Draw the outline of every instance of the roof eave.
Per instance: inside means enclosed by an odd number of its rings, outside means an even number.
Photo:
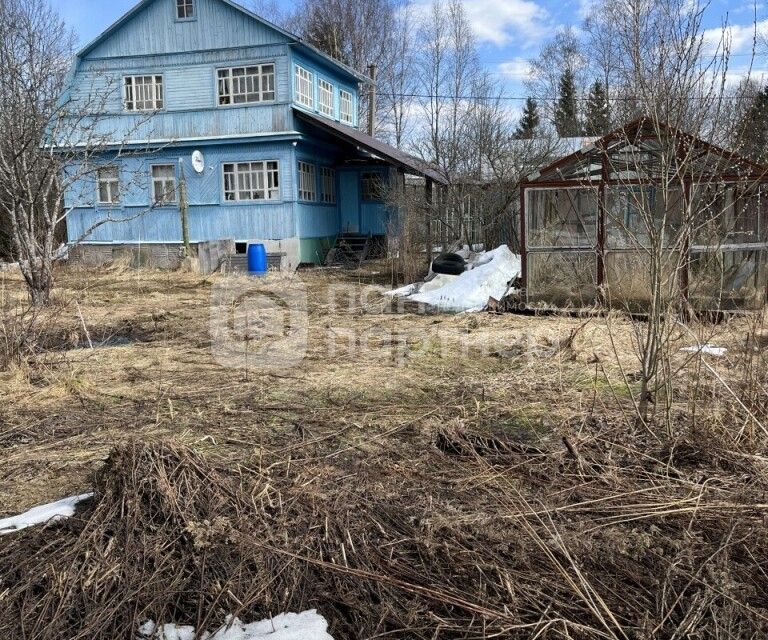
[[[350,144],[357,147],[361,145],[366,146],[366,138],[368,138],[380,148],[368,144],[367,153],[380,158],[385,162],[416,175],[420,175],[432,181],[442,185],[447,185],[448,181],[441,175],[439,169],[424,162],[362,132],[310,113],[300,108],[294,107],[294,113],[311,124],[319,127]],[[382,147],[392,149],[391,153]],[[398,158],[398,154],[404,157],[402,159]]]

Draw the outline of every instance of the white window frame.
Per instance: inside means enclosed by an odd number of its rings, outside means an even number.
[[[318,111],[322,114],[333,118],[335,114],[334,95],[334,85],[326,80],[320,78],[318,81]]]
[[[314,108],[314,73],[297,64],[295,67],[295,91],[296,101],[300,104],[309,108]]]
[[[311,163],[303,161],[298,161],[298,192],[299,200],[307,202],[315,202],[317,199],[317,193],[316,166]]]
[[[342,123],[350,125],[354,124],[353,110],[354,106],[353,94],[351,92],[341,89],[339,93],[339,99],[340,109],[339,118]]]
[[[336,170],[330,167],[321,167],[320,171],[321,177],[321,201],[325,204],[336,204]]]
[[[274,102],[276,98],[275,80],[276,66],[274,62],[255,64],[217,69],[217,88],[218,106],[224,107],[269,102]],[[239,97],[244,99],[238,101]]]
[[[189,20],[194,20],[196,16],[195,0],[176,0],[176,20],[182,21]]]
[[[280,201],[280,165],[278,160],[264,160],[262,161],[228,162],[222,164],[222,198],[225,203]]]
[[[99,205],[112,206],[119,204],[120,200],[120,180],[119,167],[115,165],[110,165],[99,168],[97,174],[97,201]],[[102,197],[103,189],[106,194],[106,199]]]
[[[151,194],[152,206],[156,207],[171,206],[175,205],[178,200],[178,193],[176,173],[176,165],[171,163],[153,164],[150,169],[151,179]],[[156,176],[155,172],[160,169],[171,169],[172,177],[166,176]],[[158,198],[158,190],[162,195]]]
[[[162,75],[156,74],[147,74],[145,75],[129,75],[123,77],[123,97],[125,110],[131,112],[155,111],[164,109],[164,80]]]

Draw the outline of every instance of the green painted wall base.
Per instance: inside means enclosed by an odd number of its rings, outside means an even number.
[[[299,240],[300,244],[300,252],[299,250],[300,263],[311,264],[322,264],[324,263],[328,253],[335,243],[336,235],[317,238],[302,238]]]

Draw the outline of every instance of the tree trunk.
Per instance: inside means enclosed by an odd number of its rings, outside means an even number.
[[[22,267],[22,271],[27,285],[31,303],[36,307],[41,307],[47,305],[50,301],[50,294],[53,287],[52,258],[49,254],[39,259],[40,264],[28,264]]]

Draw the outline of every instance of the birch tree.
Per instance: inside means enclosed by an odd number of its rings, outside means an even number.
[[[146,125],[153,115],[149,112],[136,118],[125,131],[117,120],[108,118],[109,105],[123,100],[120,76],[94,71],[89,82],[74,97],[65,90],[73,54],[74,36],[56,12],[45,0],[0,0],[0,163],[0,217],[9,229],[12,253],[18,262],[33,305],[47,305],[53,285],[56,231],[67,219],[76,203],[89,208],[96,205],[96,177],[107,161],[114,162],[131,153],[127,144],[137,131],[147,138]],[[145,214],[150,208],[129,215],[106,213],[81,233],[74,243],[84,240],[98,227],[109,222],[123,222]],[[120,188],[127,189],[140,180],[140,175],[125,175]],[[78,202],[73,204],[65,202],[67,192]]]
[[[44,148],[44,138],[62,91],[74,43],[73,34],[50,6],[41,0],[0,0],[0,135],[0,213],[10,230],[13,252],[17,257],[32,300],[37,305],[45,304],[48,300],[53,280],[52,263],[54,237],[62,205],[59,183],[60,166],[51,148]]]

